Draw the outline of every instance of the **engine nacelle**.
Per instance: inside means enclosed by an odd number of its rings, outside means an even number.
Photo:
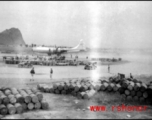
[[[63,50],[61,48],[57,48],[56,51],[58,53],[59,53]]]

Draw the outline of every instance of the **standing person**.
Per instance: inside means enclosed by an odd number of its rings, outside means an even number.
[[[133,77],[131,73],[130,74],[130,78],[133,79]]]
[[[35,73],[34,66],[30,72],[32,77],[33,78],[29,80],[31,81],[33,80],[34,82],[34,75]]]
[[[108,65],[108,73],[110,73],[110,65]]]
[[[50,77],[52,80],[53,70],[51,67],[50,73]]]
[[[117,77],[120,81],[121,78],[120,73],[118,73],[118,77]]]

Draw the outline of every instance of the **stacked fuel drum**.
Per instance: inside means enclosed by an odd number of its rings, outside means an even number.
[[[150,83],[146,84],[140,81],[139,81],[136,79],[127,78],[119,79],[116,77],[111,78],[113,77],[109,78],[109,80],[110,84],[114,84],[114,86],[119,86],[119,90],[118,90],[120,94],[121,94],[123,99],[129,101],[135,101],[148,104],[152,104],[152,83]]]
[[[96,92],[93,88],[92,90],[93,86],[90,81],[82,79],[83,80],[70,80],[67,82],[62,82],[51,84],[53,85],[40,84],[37,86],[40,91],[48,93],[63,94],[63,95],[68,94],[75,96],[81,99],[90,99]]]
[[[49,106],[47,102],[43,99],[43,95],[35,88],[31,89],[24,89],[10,88],[6,88],[2,87],[4,88],[0,88],[0,113],[1,115],[5,115],[10,114],[10,115],[18,113],[17,114],[23,113],[23,112],[32,110],[37,109],[46,109],[44,110],[48,109]]]
[[[62,94],[70,94],[79,98],[85,99],[89,99],[97,92],[103,91],[106,92],[111,92],[120,94],[123,99],[123,100],[132,101],[137,101],[143,103],[152,104],[152,83],[146,84],[136,80],[137,79],[132,79],[128,78],[118,79],[115,77],[110,77],[109,80],[99,80],[99,83],[91,82],[88,80],[83,80],[85,79],[79,80],[72,80],[67,82],[63,82],[55,83],[49,86],[49,85],[44,84],[40,84],[37,86],[40,91],[49,93]]]

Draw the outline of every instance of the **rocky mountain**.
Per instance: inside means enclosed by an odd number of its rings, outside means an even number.
[[[22,35],[19,29],[17,28],[10,28],[12,29],[7,29],[4,31],[0,33],[0,45],[21,45],[19,44],[25,45],[25,43],[23,39]]]

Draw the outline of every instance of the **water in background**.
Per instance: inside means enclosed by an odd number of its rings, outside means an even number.
[[[78,55],[81,58],[86,58],[88,55],[89,59],[90,57],[99,58],[122,58],[122,60],[126,60],[130,62],[128,63],[116,65],[111,65],[111,73],[122,73],[130,75],[128,74],[132,73],[134,75],[139,75],[143,74],[148,75],[152,75],[152,53],[150,52],[143,52],[135,51],[131,50],[123,52],[121,50],[116,52],[112,51],[107,51],[100,50],[96,51],[92,51],[83,53],[84,52],[77,54],[72,54],[72,56]],[[101,69],[106,67],[107,70],[107,66],[99,66]]]

